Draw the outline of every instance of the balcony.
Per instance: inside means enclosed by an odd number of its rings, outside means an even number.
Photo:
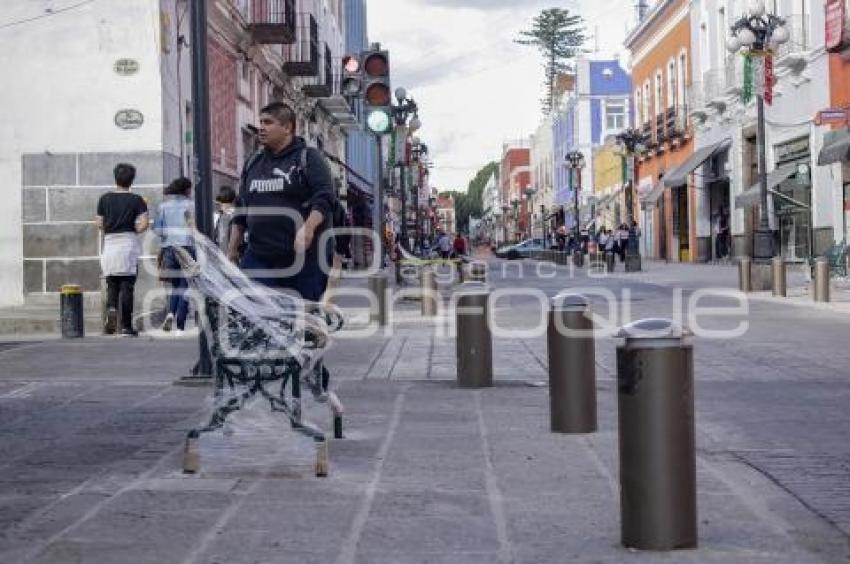
[[[325,45],[317,65],[319,70],[316,76],[305,80],[302,90],[305,95],[312,98],[327,98],[339,92],[341,70],[339,67],[341,59],[335,69],[331,52],[328,46]]]
[[[726,82],[726,73],[724,68],[714,68],[703,73],[703,79],[702,81],[706,103],[721,96],[725,90]]]
[[[668,141],[674,146],[680,144],[683,140],[688,138],[688,114],[687,106],[676,106],[668,109],[666,115],[666,128]]]
[[[667,134],[665,126],[666,122],[666,112],[658,113],[655,119],[656,142],[660,147],[667,139]]]
[[[297,17],[297,40],[284,48],[284,60],[283,71],[291,77],[314,77],[318,75],[320,67],[319,29],[317,21],[311,13],[299,13]]]
[[[296,0],[240,0],[238,4],[239,10],[246,19],[248,30],[252,37],[253,41],[259,44],[279,44],[288,45],[293,43],[296,38]]]
[[[776,49],[776,67],[789,69],[796,74],[801,73],[808,66],[808,52],[812,47],[812,35],[810,29],[810,17],[806,15],[795,15],[786,17],[786,28],[789,33],[789,40]]]
[[[649,148],[653,148],[656,144],[652,123],[651,121],[648,121],[643,124],[641,128],[641,132],[647,141],[646,146]]]

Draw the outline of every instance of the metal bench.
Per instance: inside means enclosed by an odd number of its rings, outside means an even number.
[[[191,289],[202,302],[201,323],[212,362],[214,405],[208,424],[189,431],[184,452],[184,472],[193,473],[199,470],[200,458],[197,444],[201,434],[221,429],[229,416],[256,396],[267,400],[271,410],[287,417],[293,430],[314,441],[316,448],[316,475],[326,477],[328,470],[327,435],[316,425],[302,419],[301,386],[308,388],[316,401],[331,408],[335,436],[342,437],[342,405],[334,392],[329,389],[329,373],[322,363],[322,357],[330,341],[330,335],[343,327],[343,317],[339,309],[331,305],[309,302],[268,288],[251,280],[226,258],[212,242],[197,233],[196,240],[197,261],[186,252],[178,251],[178,259]]]

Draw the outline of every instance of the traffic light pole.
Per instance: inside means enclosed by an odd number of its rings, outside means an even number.
[[[212,166],[211,149],[209,87],[207,57],[207,0],[191,1],[192,74],[193,136],[195,171],[194,177],[195,207],[195,219],[196,227],[204,236],[211,237],[213,228]],[[206,381],[212,377],[212,364],[204,331],[199,331],[199,359],[192,372],[191,380]]]
[[[379,260],[378,269],[383,268],[385,254],[384,243],[384,214],[383,189],[384,185],[383,156],[383,146],[381,134],[375,134],[374,137],[376,145],[377,163],[377,171],[374,189],[374,194],[373,225],[376,232],[376,242],[378,246],[378,253]]]

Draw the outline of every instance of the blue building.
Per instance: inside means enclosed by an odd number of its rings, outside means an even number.
[[[363,101],[357,100],[354,112],[361,125],[360,129],[349,130],[346,143],[346,160],[348,168],[346,202],[352,225],[359,227],[370,227],[372,223],[373,196],[376,190],[377,168],[377,151],[374,137],[366,131]],[[345,0],[345,53],[360,53],[369,47],[367,26],[367,0]],[[355,237],[351,243],[353,260],[357,266],[365,265],[366,257],[369,253],[368,241]]]
[[[586,201],[594,186],[593,169],[594,148],[604,145],[606,138],[632,126],[631,77],[616,59],[599,60],[582,58],[577,61],[574,82],[562,97],[553,117],[554,181],[555,206],[562,206],[566,213],[565,224],[570,228],[573,224],[573,187],[575,183],[565,165],[565,154],[577,150],[584,154],[586,165],[581,174],[580,202]]]

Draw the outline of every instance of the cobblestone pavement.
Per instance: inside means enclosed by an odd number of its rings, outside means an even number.
[[[583,437],[549,434],[545,336],[530,330],[542,312],[531,296],[504,296],[495,314],[508,330],[529,329],[525,335],[496,337],[494,344],[496,387],[475,392],[455,388],[455,343],[446,320],[421,320],[416,302],[400,302],[393,330],[365,337],[356,322],[339,338],[328,359],[346,406],[346,439],[331,442],[331,474],[326,480],[312,477],[311,451],[258,404],[238,414],[229,435],[215,435],[202,442],[202,475],[187,478],[179,472],[183,436],[206,411],[208,389],[172,385],[191,366],[197,349],[195,340],[99,339],[23,343],[0,348],[0,510],[2,562],[388,562],[850,562],[850,444],[848,317],[839,311],[750,300],[746,335],[730,340],[695,338],[700,549],[671,554],[634,552],[620,548],[614,338],[599,338],[596,349],[600,431]],[[591,279],[559,267],[550,279],[527,274],[536,264],[522,260],[501,277],[501,262],[490,263],[493,288],[537,288],[548,297],[565,288],[604,288],[629,299],[634,317],[669,315],[679,287],[685,303],[700,287],[733,288],[737,277],[732,268],[648,265],[645,274]],[[355,299],[340,299],[355,320],[362,318]],[[735,319],[709,319],[712,328],[728,327]],[[326,412],[311,406],[307,415],[326,422]],[[594,311],[602,316],[604,302],[594,296]]]

